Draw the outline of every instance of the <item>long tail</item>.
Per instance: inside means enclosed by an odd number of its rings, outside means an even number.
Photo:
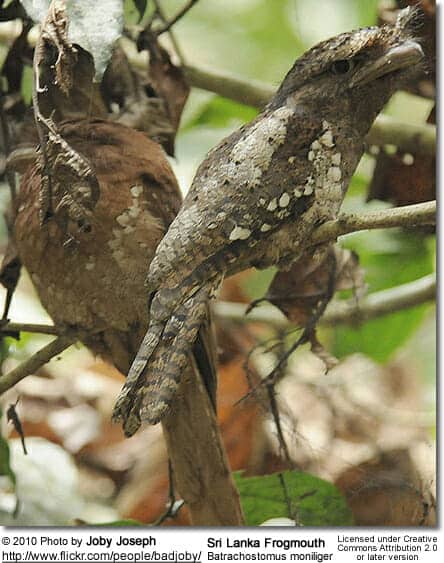
[[[152,320],[138,353],[131,367],[125,384],[116,403],[113,416],[114,421],[123,421],[125,435],[133,435],[143,421],[152,424],[159,422],[168,411],[181,381],[183,372],[190,361],[197,336],[208,314],[208,302],[215,293],[215,285],[209,284],[202,287],[178,304],[166,317],[158,315]],[[209,377],[214,377],[214,371]]]

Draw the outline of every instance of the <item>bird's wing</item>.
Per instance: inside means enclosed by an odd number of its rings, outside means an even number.
[[[159,246],[150,268],[147,284],[151,290],[165,289],[165,297],[157,299],[173,303],[181,299],[180,290],[184,280],[191,278],[196,289],[203,282],[228,270],[230,261],[234,261],[241,255],[248,255],[248,249],[281,228],[283,223],[296,220],[313,198],[313,187],[308,183],[313,165],[308,159],[311,144],[316,137],[322,133],[321,126],[305,124],[305,130],[293,124],[285,129],[285,133],[294,137],[294,142],[283,144],[283,138],[275,140],[274,151],[270,151],[263,157],[263,143],[269,143],[269,138],[278,137],[280,117],[275,115],[268,127],[254,125],[263,121],[254,122],[246,129],[237,132],[212,151],[197,172],[195,179],[180,211]]]
[[[192,187],[181,209],[158,248],[150,268],[148,283],[153,295],[150,310],[150,326],[116,405],[114,416],[116,420],[124,419],[125,433],[132,434],[140,424],[140,419],[153,423],[158,422],[169,408],[207,310],[208,301],[214,294],[232,262],[249,253],[249,248],[266,238],[286,222],[297,219],[313,198],[313,187],[307,188],[307,175],[311,166],[307,156],[315,132],[307,126],[305,135],[295,135],[295,142],[290,144],[290,154],[281,149],[282,139],[265,163],[254,152],[265,136],[277,135],[275,123],[266,127],[259,137],[253,123],[242,132],[237,132],[214,151],[199,169]],[[292,130],[286,129],[286,134],[295,134]]]

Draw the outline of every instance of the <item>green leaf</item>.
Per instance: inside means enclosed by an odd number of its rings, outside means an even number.
[[[241,280],[241,286],[251,300],[262,299],[267,292],[267,291],[277,271],[277,267],[271,267],[264,270],[258,270],[252,271],[250,275]]]
[[[91,525],[101,527],[122,527],[129,526],[127,527],[142,526],[146,526],[146,524],[144,524],[136,520],[130,519],[121,519],[123,520],[119,520],[111,522],[106,523],[94,524],[86,524],[87,526]]]
[[[346,246],[356,251],[365,270],[370,293],[412,281],[433,271],[433,254],[426,238],[413,234],[397,232],[381,231],[356,235],[347,239]],[[333,333],[333,352],[335,356],[340,357],[359,352],[367,355],[377,361],[384,362],[410,337],[419,326],[430,306],[426,304],[388,315],[364,323],[360,326],[346,327],[337,327]]]
[[[336,487],[330,483],[307,473],[296,471],[286,471],[286,472],[257,477],[242,477],[240,473],[235,474],[236,483],[240,493],[242,507],[245,515],[247,525],[254,526],[259,525],[272,518],[286,517],[297,521],[300,525],[309,526],[344,526],[353,524],[352,514],[344,498]],[[290,501],[292,509],[289,515],[288,499]]]

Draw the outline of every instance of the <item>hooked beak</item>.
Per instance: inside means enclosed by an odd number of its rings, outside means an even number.
[[[405,69],[418,63],[424,56],[422,48],[416,41],[411,40],[407,40],[400,45],[391,48],[376,60],[365,65],[356,72],[352,77],[349,84],[350,89],[356,86],[361,86],[392,72]]]

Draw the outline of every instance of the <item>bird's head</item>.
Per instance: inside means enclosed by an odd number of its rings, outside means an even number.
[[[354,122],[361,122],[363,130],[370,125],[395,90],[399,88],[418,71],[424,56],[422,49],[415,36],[419,21],[419,13],[416,9],[408,8],[399,12],[396,21],[392,26],[388,24],[378,27],[369,27],[342,34],[320,43],[312,48],[299,58],[288,73],[275,96],[270,103],[271,107],[276,107],[290,100],[293,104],[304,106],[319,113],[324,118],[332,117],[351,116]]]

